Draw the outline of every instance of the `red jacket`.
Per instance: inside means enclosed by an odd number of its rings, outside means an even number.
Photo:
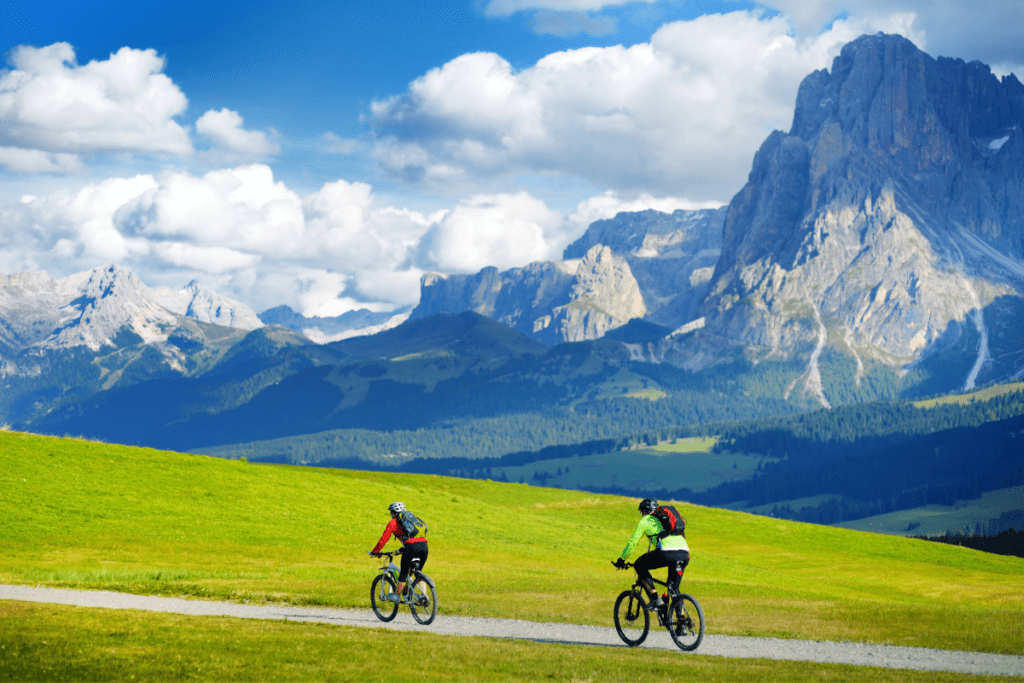
[[[418,537],[410,539],[403,539],[401,529],[398,525],[396,518],[392,518],[386,526],[383,534],[377,544],[371,552],[378,553],[393,535],[404,545],[408,543],[421,542],[426,542],[425,537]]]

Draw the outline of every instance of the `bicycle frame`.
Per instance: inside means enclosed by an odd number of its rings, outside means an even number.
[[[386,622],[394,619],[401,604],[407,605],[416,621],[425,626],[433,622],[437,614],[437,603],[436,586],[433,580],[420,570],[422,563],[418,558],[412,560],[410,570],[405,589],[397,592],[401,570],[392,560],[395,555],[401,554],[401,550],[378,553],[385,558],[378,575],[371,583],[370,597],[372,609],[378,618]]]
[[[402,555],[401,550],[395,551],[381,552],[379,555],[387,558],[386,563],[381,566],[379,570],[381,574],[391,574],[397,586],[401,568],[394,564],[392,558],[397,555]],[[420,559],[414,559],[410,568],[410,574],[428,583],[431,587],[436,589],[436,584],[430,577],[420,571]]]
[[[695,650],[701,643],[705,629],[703,612],[697,600],[690,595],[682,593],[668,582],[650,577],[653,584],[666,587],[666,600],[664,605],[653,610],[645,600],[646,587],[638,574],[633,585],[618,596],[613,611],[616,629],[620,637],[631,648],[641,644],[648,636],[650,621],[649,612],[653,611],[659,626],[667,628],[672,639],[679,648],[685,651]],[[636,572],[634,563],[613,564],[620,569],[632,569]],[[675,568],[670,566],[670,573]]]

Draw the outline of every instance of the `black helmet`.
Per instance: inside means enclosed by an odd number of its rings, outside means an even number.
[[[645,498],[639,503],[638,509],[643,515],[648,515],[654,512],[658,507],[658,501],[652,498]]]

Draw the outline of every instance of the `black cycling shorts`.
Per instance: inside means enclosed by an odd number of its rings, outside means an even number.
[[[428,546],[426,541],[405,543],[401,557],[399,582],[403,582],[407,581],[411,567],[412,562],[415,558],[420,560],[420,569],[424,566],[427,560],[428,554]]]
[[[667,550],[655,549],[638,558],[634,565],[638,576],[642,580],[651,578],[650,570],[663,567],[670,567],[667,578],[668,584],[674,587],[678,587],[681,576],[671,569],[677,563],[682,563],[683,569],[690,562],[690,553],[686,550]]]

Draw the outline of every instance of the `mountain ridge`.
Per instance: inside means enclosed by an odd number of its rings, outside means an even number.
[[[860,367],[869,360],[903,373],[956,347],[974,360],[957,386],[967,387],[1024,373],[1023,330],[1017,321],[1024,312],[1024,256],[1021,218],[1024,214],[1024,89],[1013,75],[998,80],[984,64],[928,56],[903,37],[880,34],[861,37],[845,46],[830,70],[815,71],[801,83],[791,133],[772,132],[757,152],[747,184],[730,202],[724,226],[722,254],[699,312],[705,320],[703,328],[667,354],[672,361],[700,368],[741,352],[758,359],[799,355],[807,360],[803,387],[792,386],[828,406],[816,374],[819,355],[831,351],[853,356]]]

